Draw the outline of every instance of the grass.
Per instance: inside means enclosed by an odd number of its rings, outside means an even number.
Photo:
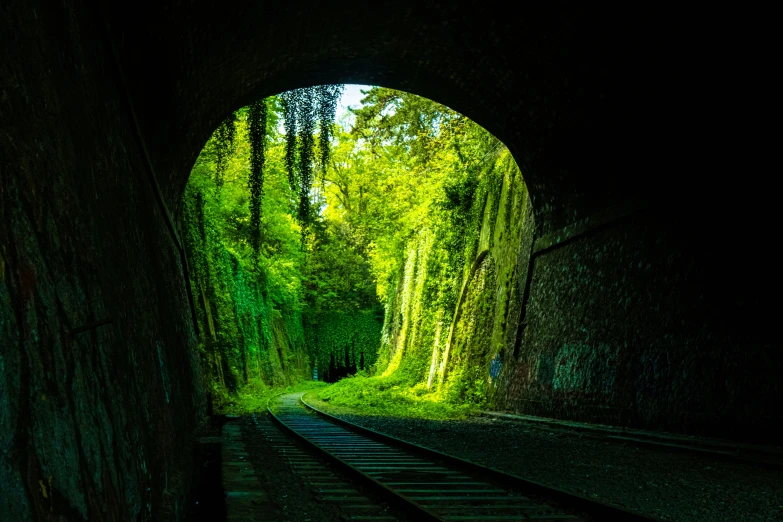
[[[449,419],[463,419],[476,414],[480,408],[475,404],[448,402],[442,394],[428,390],[425,384],[421,383],[411,386],[408,379],[398,372],[388,376],[378,376],[368,377],[360,374],[342,379],[338,382],[330,385],[319,381],[300,381],[294,384],[285,386],[269,386],[261,382],[250,383],[234,394],[222,394],[215,390],[215,412],[220,414],[241,415],[266,411],[268,398],[286,392],[311,391],[308,395],[314,406],[328,408],[332,413],[389,416],[444,420]]]
[[[325,382],[307,381],[303,380],[291,385],[283,386],[269,386],[261,382],[250,383],[234,394],[223,394],[217,393],[214,405],[216,414],[240,415],[266,411],[268,399],[275,395],[286,392],[296,392],[324,388],[328,386]]]
[[[393,374],[388,376],[367,377],[360,375],[345,378],[330,386],[319,389],[317,394],[313,393],[318,399],[338,408],[344,414],[346,409],[358,414],[435,419],[462,419],[475,414],[479,410],[476,406],[469,404],[455,404],[448,402],[440,395],[427,389],[424,382],[411,387],[404,378]]]

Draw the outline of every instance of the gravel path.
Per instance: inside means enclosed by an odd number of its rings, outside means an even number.
[[[783,472],[746,464],[716,460],[709,456],[675,453],[612,442],[560,429],[533,426],[515,421],[482,417],[459,421],[444,421],[360,415],[316,399],[311,392],[305,398],[310,404],[347,420],[390,435],[550,485],[665,520],[689,522],[770,522],[783,522]]]

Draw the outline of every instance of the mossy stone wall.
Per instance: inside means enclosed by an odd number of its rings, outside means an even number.
[[[664,208],[629,206],[629,210],[598,215],[535,241],[537,232],[525,186],[513,165],[499,160],[482,174],[473,209],[479,215],[457,233],[465,237],[464,262],[455,267],[437,240],[442,231],[435,223],[424,226],[408,247],[394,293],[390,293],[377,371],[388,375],[400,371],[409,384],[441,395],[443,400],[518,413],[639,428],[710,435],[769,443],[778,435],[776,406],[783,398],[783,386],[778,385],[779,351],[767,338],[764,324],[757,334],[730,320],[715,322],[727,313],[721,308],[722,297],[710,284],[711,273],[683,246],[683,238],[669,229]],[[442,299],[458,271],[456,300]]]
[[[181,520],[186,516],[193,443],[206,411],[202,374],[179,253],[150,179],[150,173],[93,4],[66,1],[62,3],[3,4],[0,26],[3,59],[0,68],[0,310],[0,520],[19,522],[34,520]]]
[[[518,278],[527,276],[519,271],[520,257],[529,252],[533,226],[529,197],[518,168],[508,152],[504,150],[483,166],[468,215],[466,230],[448,230],[448,223],[433,221],[423,227],[408,247],[395,289],[388,300],[382,347],[379,357],[377,371],[387,375],[396,372],[406,375],[411,384],[423,385],[431,392],[441,394],[444,399],[456,402],[466,401],[484,405],[492,396],[496,381],[488,371],[493,363],[502,365],[513,345],[514,339],[507,331],[515,329],[519,308]],[[446,234],[452,234],[459,240],[447,244]],[[453,255],[456,244],[464,255]]]

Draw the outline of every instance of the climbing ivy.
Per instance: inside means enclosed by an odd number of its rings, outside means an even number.
[[[357,237],[364,238],[378,292],[385,308],[380,347],[371,377],[355,387],[349,379],[322,393],[334,402],[355,406],[374,389],[383,400],[397,400],[417,408],[426,401],[476,407],[488,400],[493,380],[502,375],[502,357],[507,326],[506,314],[517,255],[526,192],[513,158],[496,138],[462,116],[438,104],[398,91],[373,87],[366,95],[362,107],[354,111],[356,118],[350,133],[338,137],[342,144],[334,149],[334,165],[327,178],[328,216],[342,221]],[[488,373],[494,360],[494,377]]]
[[[262,392],[269,387],[293,383],[309,373],[309,365],[304,348],[298,268],[300,263],[299,230],[290,220],[290,193],[282,160],[280,141],[274,132],[278,109],[277,100],[273,97],[237,111],[230,132],[224,124],[215,132],[194,166],[182,200],[182,230],[199,326],[199,345],[204,367],[213,383],[213,396],[225,407],[244,389]],[[223,170],[220,178],[215,175],[217,170]]]
[[[363,370],[369,370],[376,362],[383,318],[383,314],[382,310],[361,310],[349,312],[339,311],[306,312],[303,316],[306,346],[315,366],[319,369],[320,379],[329,382],[333,382],[344,376]]]
[[[286,143],[285,162],[290,189],[296,194],[297,206],[296,217],[303,230],[303,236],[313,220],[311,197],[316,166],[320,162],[322,175],[329,161],[336,107],[344,85],[323,85],[309,88],[297,89],[283,93],[280,97],[283,107],[283,122]],[[250,152],[249,159],[250,175],[248,183],[250,199],[250,244],[257,257],[261,242],[261,223],[267,128],[267,100],[258,100],[248,107],[230,115],[219,125],[208,145],[214,160],[213,174],[215,190],[220,194],[230,158],[234,153],[239,113],[245,116]]]

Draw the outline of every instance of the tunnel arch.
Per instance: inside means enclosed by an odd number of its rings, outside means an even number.
[[[633,64],[638,62],[640,39],[630,37],[644,26],[637,15],[626,26],[610,23],[609,13],[581,8],[528,7],[513,16],[499,16],[499,8],[464,9],[458,5],[381,3],[378,7],[337,8],[314,6],[248,4],[235,8],[207,6],[189,2],[168,6],[159,13],[116,5],[102,13],[141,133],[167,203],[174,210],[194,160],[211,133],[225,115],[255,99],[309,85],[339,83],[381,85],[421,95],[448,106],[480,124],[506,144],[524,172],[543,232],[569,223],[636,192],[635,179],[622,173],[623,158],[636,147],[625,131],[629,115],[622,101],[637,97],[640,84],[634,82]],[[148,41],[165,42],[164,51],[155,53]]]
[[[620,225],[630,227],[614,244],[622,255],[659,256],[656,267],[679,266],[675,278],[684,297],[679,325],[715,325],[730,347],[736,338],[756,347],[758,339],[773,339],[774,312],[767,289],[776,272],[774,256],[725,255],[726,238],[742,238],[744,244],[766,244],[775,209],[762,170],[747,173],[740,188],[751,197],[737,198],[726,221],[725,186],[715,182],[715,162],[701,148],[715,128],[699,134],[716,116],[699,119],[717,91],[697,89],[698,59],[714,60],[719,53],[692,54],[683,35],[684,13],[643,6],[618,12],[614,6],[523,5],[512,14],[490,3],[469,7],[427,2],[379,2],[364,6],[303,6],[297,3],[216,5],[186,0],[165,2],[153,9],[117,3],[99,12],[147,157],[161,187],[162,197],[174,211],[191,166],[210,133],[229,112],[258,98],[311,84],[358,83],[384,85],[431,98],[468,116],[498,137],[510,149],[523,173],[533,202],[536,231],[528,265],[528,287],[558,272],[541,269],[559,255],[559,245],[588,249],[590,241],[609,240]],[[524,294],[532,309],[544,295]],[[650,328],[649,338],[658,338],[659,329]],[[659,297],[665,285],[648,293]],[[737,130],[714,126],[733,136]],[[723,157],[713,146],[710,155]]]
[[[779,441],[780,349],[778,322],[781,279],[774,243],[779,234],[779,193],[771,176],[769,114],[763,71],[770,70],[758,13],[744,21],[738,9],[723,21],[719,9],[522,4],[512,11],[489,2],[472,5],[378,0],[366,6],[172,0],[147,3],[42,0],[34,5],[9,1],[0,12],[0,114],[0,354],[8,371],[0,373],[0,395],[9,399],[0,410],[0,482],[8,484],[3,513],[18,520],[58,517],[173,520],[187,501],[186,479],[194,461],[191,441],[203,424],[206,400],[174,225],[169,218],[196,154],[222,117],[253,98],[308,84],[335,82],[381,84],[426,96],[454,108],[490,130],[514,152],[535,199],[537,234],[529,255],[519,256],[520,320],[514,341],[524,359],[514,368],[506,358],[498,386],[508,393],[499,404],[519,413],[749,440]],[[556,361],[590,359],[609,350],[616,355],[616,410],[598,409],[590,395],[556,395],[550,370]],[[611,210],[636,198],[651,204],[634,214]],[[601,365],[585,371],[601,376]],[[577,277],[580,264],[590,277]]]

